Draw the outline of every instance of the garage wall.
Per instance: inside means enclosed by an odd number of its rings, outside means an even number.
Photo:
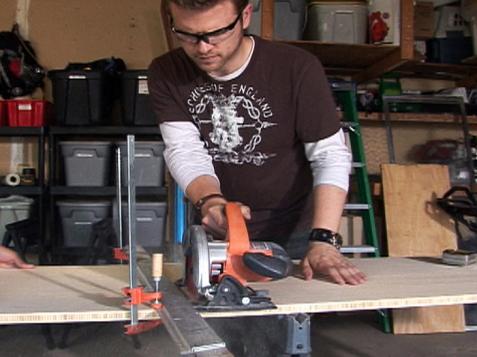
[[[164,53],[167,49],[160,16],[160,0],[5,0],[1,0],[0,23],[0,30],[9,30],[15,21],[18,21],[25,37],[31,41],[38,54],[40,63],[48,69],[62,68],[69,62],[84,62],[106,57],[114,56],[123,58],[129,68],[134,69],[146,68],[154,57]]]
[[[9,31],[15,22],[19,22],[21,32],[26,39],[30,40],[37,53],[39,63],[48,70],[64,68],[69,62],[86,62],[112,56],[122,58],[129,69],[142,69],[147,67],[153,58],[167,52],[167,47],[160,15],[161,0],[0,0],[0,31]],[[30,144],[25,148],[20,145],[9,145],[13,143],[24,143],[23,139],[0,139],[0,175],[14,171],[19,164],[30,163],[34,158]],[[45,93],[35,93],[35,97],[44,97],[51,100],[51,83],[46,79]]]
[[[37,50],[41,62],[47,69],[62,68],[69,62],[86,62],[100,58],[114,56],[124,59],[128,68],[135,69],[146,68],[154,57],[166,52],[166,48],[160,15],[160,0],[153,0],[31,0],[28,20],[30,25],[30,39]]]
[[[1,0],[0,22],[0,30],[6,30],[10,29],[12,22],[13,19],[15,19],[15,12],[16,8],[17,0]]]

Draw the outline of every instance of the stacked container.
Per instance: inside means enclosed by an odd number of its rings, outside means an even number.
[[[368,11],[366,3],[344,1],[336,2],[314,1],[309,4],[308,9],[308,18],[304,38],[307,40],[313,40],[331,43],[340,43],[359,44],[366,43],[368,25],[367,27]]]
[[[47,124],[50,110],[50,103],[43,100],[9,100],[5,101],[7,110],[6,116],[7,118],[8,126],[13,127],[40,127]]]
[[[151,141],[137,141],[135,144],[135,155],[133,175],[135,179],[136,186],[151,187],[160,187],[164,185],[164,165],[163,152],[165,146],[163,142]],[[126,142],[121,142],[117,144],[121,151],[122,181],[123,185],[127,185],[127,146]]]
[[[34,200],[26,197],[20,196],[11,196],[0,199],[0,240],[3,240],[6,229],[5,226],[11,223],[27,219],[30,217],[31,210]]]
[[[147,248],[152,248],[157,249],[162,247],[165,234],[165,223],[167,208],[166,202],[138,201],[136,204],[136,241],[137,245]],[[123,231],[123,246],[128,244],[127,228],[128,224],[127,203],[122,203]],[[114,227],[118,226],[117,220],[118,216],[116,205],[113,206],[113,221],[115,222]]]
[[[43,100],[0,100],[0,126],[21,127],[40,127],[48,124],[51,111],[51,103]]]
[[[90,246],[91,238],[93,230],[93,224],[98,222],[111,216],[111,201],[83,201],[77,200],[73,201],[65,200],[63,201],[58,201],[57,205],[59,209],[59,214],[61,218],[61,225],[63,233],[63,246],[67,248],[78,247],[86,247]]]
[[[112,105],[108,92],[109,88],[106,75],[103,71],[85,70],[55,70],[48,73],[52,81],[53,93],[55,108],[55,121],[57,125],[77,126],[82,125],[99,125],[108,123],[110,121]]]
[[[59,143],[60,145],[64,163],[66,186],[108,186],[110,174],[112,145],[110,142],[102,141],[64,141]]]
[[[130,70],[123,73],[122,77],[121,100],[121,104],[123,124],[128,125],[158,125],[155,115],[154,115],[148,89],[148,75],[147,70]]]
[[[306,0],[275,0],[274,5],[274,38],[282,40],[300,40],[302,37],[305,23],[306,13]],[[253,10],[251,22],[248,31],[250,34],[261,35],[261,27],[262,5],[261,0],[252,0]]]

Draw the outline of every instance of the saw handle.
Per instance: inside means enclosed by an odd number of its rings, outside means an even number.
[[[226,239],[229,243],[229,254],[236,255],[242,255],[250,249],[250,244],[249,237],[247,229],[245,222],[240,206],[236,203],[232,202],[228,202],[225,207],[225,211],[227,220],[227,235]]]
[[[244,218],[239,205],[233,202],[228,202],[225,207],[228,227],[227,234],[228,247],[227,258],[223,274],[232,276],[239,280],[243,283],[249,281],[264,281],[272,279],[280,279],[288,276],[292,269],[292,263],[285,250],[278,244],[271,242],[254,242],[251,244]]]

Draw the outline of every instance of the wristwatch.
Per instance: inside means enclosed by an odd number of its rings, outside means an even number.
[[[315,241],[328,243],[332,245],[337,249],[339,250],[342,246],[343,240],[340,234],[327,229],[319,228],[315,228],[313,229],[312,229],[309,235],[309,241],[311,242]]]

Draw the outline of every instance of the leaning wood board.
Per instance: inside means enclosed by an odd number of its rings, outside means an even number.
[[[447,214],[439,209],[435,203],[436,198],[441,197],[450,187],[448,167],[444,165],[395,165],[387,164],[382,166],[383,191],[386,220],[388,251],[389,256],[396,257],[431,256],[439,256],[444,249],[457,247],[456,237],[452,222]],[[393,330],[395,334],[408,333],[457,332],[465,330],[465,322],[463,305],[455,306],[407,309],[393,311]]]
[[[440,264],[437,259],[422,260],[407,258],[363,258],[352,260],[368,277],[368,282],[359,286],[342,286],[320,279],[305,281],[299,277],[292,277],[272,282],[251,284],[256,289],[267,289],[278,308],[269,310],[211,313],[203,313],[203,317],[220,317],[306,313],[315,313],[339,311],[370,310],[385,308],[398,308],[422,306],[445,305],[477,302],[477,265],[465,267],[454,267]],[[0,270],[0,279],[2,286],[0,293],[0,324],[53,323],[97,321],[121,321],[129,319],[129,310],[121,307],[122,301],[120,289],[127,284],[128,271],[127,266],[114,265],[110,266],[66,266],[38,267],[33,270]],[[140,319],[149,319],[157,317],[152,309],[145,307],[139,309]]]

